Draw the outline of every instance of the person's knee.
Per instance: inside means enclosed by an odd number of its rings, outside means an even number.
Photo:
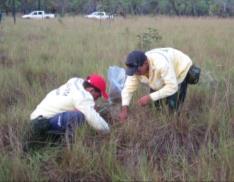
[[[177,102],[174,100],[170,99],[169,101],[168,99],[168,105],[171,111],[172,110],[176,110],[177,108]]]
[[[31,124],[30,128],[31,126],[32,131],[39,134],[43,134],[47,132],[49,128],[49,123],[48,119],[41,117],[39,117],[31,121],[30,126]]]
[[[78,111],[74,112],[68,112],[64,113],[67,115],[65,117],[67,121],[74,121],[80,123],[82,123],[85,119],[85,118],[84,114]]]
[[[167,100],[167,104],[169,108],[170,111],[177,110],[179,105],[178,98],[178,93],[176,93],[173,95],[168,97]]]
[[[84,123],[85,119],[85,118],[84,114],[78,111],[74,111],[76,112],[67,112],[63,113],[62,122],[62,124],[65,130],[68,128],[73,128],[73,129],[78,127],[82,125]]]

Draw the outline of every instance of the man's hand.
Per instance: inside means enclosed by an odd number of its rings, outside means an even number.
[[[139,106],[145,106],[151,102],[151,100],[150,96],[146,95],[142,97],[137,101],[137,102]]]
[[[119,118],[121,124],[122,123],[126,121],[128,117],[128,106],[122,106],[121,110],[119,114]]]

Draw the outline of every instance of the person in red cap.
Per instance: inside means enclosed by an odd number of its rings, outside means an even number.
[[[106,92],[106,83],[105,79],[101,76],[97,74],[91,74],[86,79],[78,78],[72,78],[58,88],[51,91],[46,96],[31,114],[30,118],[32,126],[32,133],[40,136],[44,136],[48,134],[59,135],[68,133],[69,138],[73,138],[74,133],[75,129],[81,125],[86,121],[92,127],[97,130],[107,133],[111,130],[110,129],[107,123],[99,114],[95,109],[95,102],[101,95],[104,99],[108,100],[108,95]]]

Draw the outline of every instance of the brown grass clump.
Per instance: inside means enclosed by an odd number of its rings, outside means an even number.
[[[0,129],[1,132],[0,133],[1,137],[0,138],[1,139],[0,142],[0,148],[1,150],[5,148],[7,146],[9,146],[10,142],[9,143],[8,130],[7,125],[2,125]]]
[[[121,108],[121,104],[119,100],[114,102],[113,102],[110,104],[107,103],[105,104],[102,103],[99,107],[100,107],[99,110],[101,110],[100,114],[110,125],[114,125],[114,124],[118,123],[119,117],[118,119],[118,115],[119,113]]]
[[[1,151],[7,151],[12,153],[13,151],[13,154],[21,154],[22,152],[22,147],[21,138],[18,129],[20,127],[15,124],[2,124],[0,128],[0,147]]]
[[[204,95],[199,95],[195,94],[190,100],[189,104],[186,104],[179,114],[171,115],[158,111],[154,108],[149,107],[147,108],[142,108],[135,106],[131,111],[129,120],[121,126],[115,132],[117,144],[117,158],[125,164],[133,163],[132,165],[138,161],[137,157],[144,151],[146,153],[148,160],[157,163],[165,157],[169,155],[177,155],[184,154],[189,159],[198,154],[199,149],[204,143],[205,136],[207,131],[207,122],[200,122],[198,118],[201,118],[201,113],[204,109],[202,105],[204,104]],[[109,117],[114,125],[118,124],[118,119],[116,114],[116,109],[110,107],[108,111]],[[217,132],[213,132],[211,137],[214,142],[218,142],[215,140]],[[110,114],[112,111],[114,114]],[[113,115],[116,117],[110,117]]]
[[[177,155],[184,152],[189,159],[193,154],[197,153],[199,149],[201,144],[203,143],[203,139],[205,134],[205,126],[201,126],[197,128],[192,128],[191,126],[190,119],[186,116],[181,116],[178,118],[173,117],[166,118],[168,119],[165,124],[161,125],[159,119],[152,120],[150,121],[145,118],[145,116],[143,120],[132,120],[132,122],[129,122],[128,130],[123,130],[123,132],[118,136],[119,140],[119,144],[120,148],[130,149],[132,151],[138,152],[146,151],[148,156],[149,160],[157,161],[159,159],[163,159],[164,156],[170,155]],[[125,161],[130,158],[126,157],[123,161]]]
[[[29,85],[32,85],[34,83],[38,83],[42,86],[44,86],[48,85],[53,84],[55,79],[56,79],[56,75],[53,73],[49,71],[50,70],[46,68],[44,69],[39,69],[33,70],[26,68],[25,67],[22,71],[22,73]]]
[[[1,104],[0,107],[1,111],[5,112],[11,107],[15,105],[25,98],[25,94],[23,92],[20,88],[14,87],[16,88],[13,88],[9,91],[5,92],[6,90],[0,94],[0,100]],[[9,93],[10,91],[10,95]]]
[[[68,150],[64,148],[57,148],[61,151],[56,152],[56,158],[45,161],[42,162],[40,171],[43,175],[47,176],[48,180],[57,181],[109,181],[111,180],[108,175],[105,171],[103,164],[102,166],[103,161],[101,161],[101,154],[95,153],[93,150],[92,153],[86,145],[84,145],[82,149],[80,148],[75,147],[74,146],[73,150]],[[80,147],[80,143],[78,141],[77,145]],[[100,155],[100,157],[97,156]]]
[[[46,161],[42,161],[41,168],[40,167],[41,173],[45,176],[47,176],[49,181],[51,180],[52,181],[62,181],[61,176],[60,178],[61,172],[58,168],[56,162],[52,160],[48,160]]]
[[[42,35],[38,35],[37,33],[31,33],[27,34],[27,37],[26,37],[29,41],[33,41],[37,43],[42,41],[42,40],[46,39],[46,36]]]
[[[4,68],[9,68],[13,66],[13,62],[7,55],[7,54],[0,51],[0,65]]]
[[[25,58],[23,56],[25,55],[19,56],[16,58],[12,58],[9,54],[9,50],[7,50],[7,51],[3,49],[2,51],[0,48],[0,67],[5,69],[6,68],[10,69],[11,68],[16,67],[16,66],[25,62]]]

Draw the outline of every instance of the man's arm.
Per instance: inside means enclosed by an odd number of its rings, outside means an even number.
[[[128,76],[125,82],[124,88],[123,89],[121,93],[122,103],[122,107],[120,112],[119,115],[120,122],[122,122],[126,121],[128,117],[128,113],[129,107],[128,107],[132,98],[133,93],[135,92],[139,84],[139,79],[138,81],[137,76]]]
[[[139,80],[138,80],[137,76],[133,75],[135,76],[128,76],[125,82],[124,87],[121,93],[122,102],[122,106],[127,106],[129,105],[132,98],[133,93],[137,90],[139,84]]]
[[[87,106],[79,106],[79,110],[84,114],[87,121],[89,125],[95,129],[96,130],[101,131],[105,133],[109,133],[110,131],[110,129],[107,123],[94,108],[95,107]],[[84,105],[86,105],[85,103]]]

